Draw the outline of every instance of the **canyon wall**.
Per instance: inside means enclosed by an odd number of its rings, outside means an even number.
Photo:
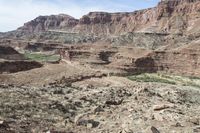
[[[70,50],[73,60],[93,64],[102,64],[109,68],[123,70],[129,73],[152,72],[162,71],[182,74],[187,75],[200,75],[200,62],[199,47],[200,41],[200,0],[162,0],[156,7],[132,12],[111,13],[103,12],[91,12],[78,19],[72,17],[64,14],[47,16],[41,16],[31,21],[26,23],[21,27],[14,31],[2,34],[0,34],[0,43],[8,45],[15,48],[18,47],[31,51],[52,51],[61,48],[68,50],[68,46],[72,44],[74,48]],[[87,48],[81,47],[77,48],[75,44],[88,44]],[[113,48],[103,47],[95,47],[98,45],[101,46],[104,45],[110,46]],[[124,49],[119,47],[126,47]],[[6,42],[5,38],[8,39]],[[94,48],[93,44],[96,45]]]
[[[118,35],[122,33],[129,32],[150,32],[162,33],[191,34],[195,33],[200,30],[198,25],[200,21],[200,0],[168,0],[159,2],[158,6],[153,8],[146,9],[133,12],[121,13],[94,12],[90,12],[79,19],[76,19],[68,15],[61,14],[61,15],[44,16],[40,16],[33,20],[24,24],[25,25],[21,27],[16,31],[22,35],[29,33],[39,32],[53,30],[59,30],[69,32],[83,33],[99,35]]]

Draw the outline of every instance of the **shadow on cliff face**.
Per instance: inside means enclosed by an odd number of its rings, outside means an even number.
[[[147,57],[149,56],[145,57],[144,57],[136,59],[134,63],[135,63],[135,68],[134,72],[132,71],[133,72],[129,71],[131,74],[132,72],[136,74],[147,73],[154,73],[158,71],[158,69],[153,58],[151,57]]]
[[[16,51],[14,48],[7,46],[0,46],[0,58],[8,60],[23,60],[24,58],[24,56]]]
[[[43,66],[41,63],[33,61],[3,61],[5,62],[0,62],[0,74],[5,73],[13,73],[21,71],[27,71],[35,68],[39,68]]]
[[[100,59],[108,64],[111,63],[110,58],[117,52],[111,51],[102,51],[99,53],[99,57]]]

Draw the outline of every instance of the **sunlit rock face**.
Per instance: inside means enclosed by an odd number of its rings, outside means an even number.
[[[58,15],[44,16],[40,16],[33,20],[24,24],[25,25],[19,28],[18,27],[18,31],[26,32],[27,33],[31,33],[52,30],[57,30],[55,29],[63,30],[67,30],[75,26],[78,22],[78,20],[68,15],[62,14]]]
[[[127,32],[147,32],[170,33],[176,33],[180,34],[184,33],[185,34],[198,32],[200,29],[198,25],[200,21],[200,0],[162,0],[156,7],[127,13],[126,12],[118,13],[96,12],[91,12],[84,16],[78,20],[68,15],[60,14],[62,15],[41,16],[31,21],[26,23],[16,31],[20,32],[31,33],[52,30],[60,30],[70,32],[74,32],[90,34],[101,35],[118,35]]]

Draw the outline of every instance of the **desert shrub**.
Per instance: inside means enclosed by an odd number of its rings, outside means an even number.
[[[200,77],[188,77],[173,75],[163,74],[159,73],[155,73],[147,74],[149,73],[144,73],[144,74],[129,76],[127,78],[133,81],[140,82],[154,82],[170,84],[174,85],[191,86],[195,87],[200,88]]]
[[[24,54],[26,58],[26,59],[40,62],[51,62],[59,60],[59,56],[57,55],[49,55],[38,53],[26,53]]]

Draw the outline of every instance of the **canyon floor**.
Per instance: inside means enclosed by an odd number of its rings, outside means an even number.
[[[130,76],[115,76],[109,75],[109,69],[101,69],[93,68],[88,65],[83,65],[77,62],[64,61],[58,64],[52,64],[46,63],[43,67],[25,71],[21,71],[14,73],[4,73],[0,75],[0,80],[1,84],[0,89],[0,132],[5,133],[13,133],[17,132],[24,133],[73,133],[160,133],[189,133],[200,132],[200,99],[199,78],[176,76],[168,76],[165,74],[145,74]],[[121,72],[116,72],[116,75]]]
[[[26,50],[26,52],[22,46],[20,50],[9,46],[1,45],[0,51],[0,133],[196,133],[200,132],[200,81],[198,68],[199,58],[199,54],[194,53],[200,49],[195,49],[196,51],[188,52],[184,49],[187,52],[167,52],[165,51],[161,52],[128,46],[96,45],[75,45],[69,50],[70,46],[66,46],[65,50],[69,52],[71,56],[70,60],[65,59],[65,56],[60,58],[56,48],[52,47],[53,50],[34,52]],[[183,64],[183,60],[189,61]]]
[[[78,19],[65,14],[45,16],[40,16],[26,23],[12,32],[0,33],[0,133],[200,133],[200,17],[200,0],[161,0],[156,7],[130,12],[109,13],[105,12],[91,12]]]

